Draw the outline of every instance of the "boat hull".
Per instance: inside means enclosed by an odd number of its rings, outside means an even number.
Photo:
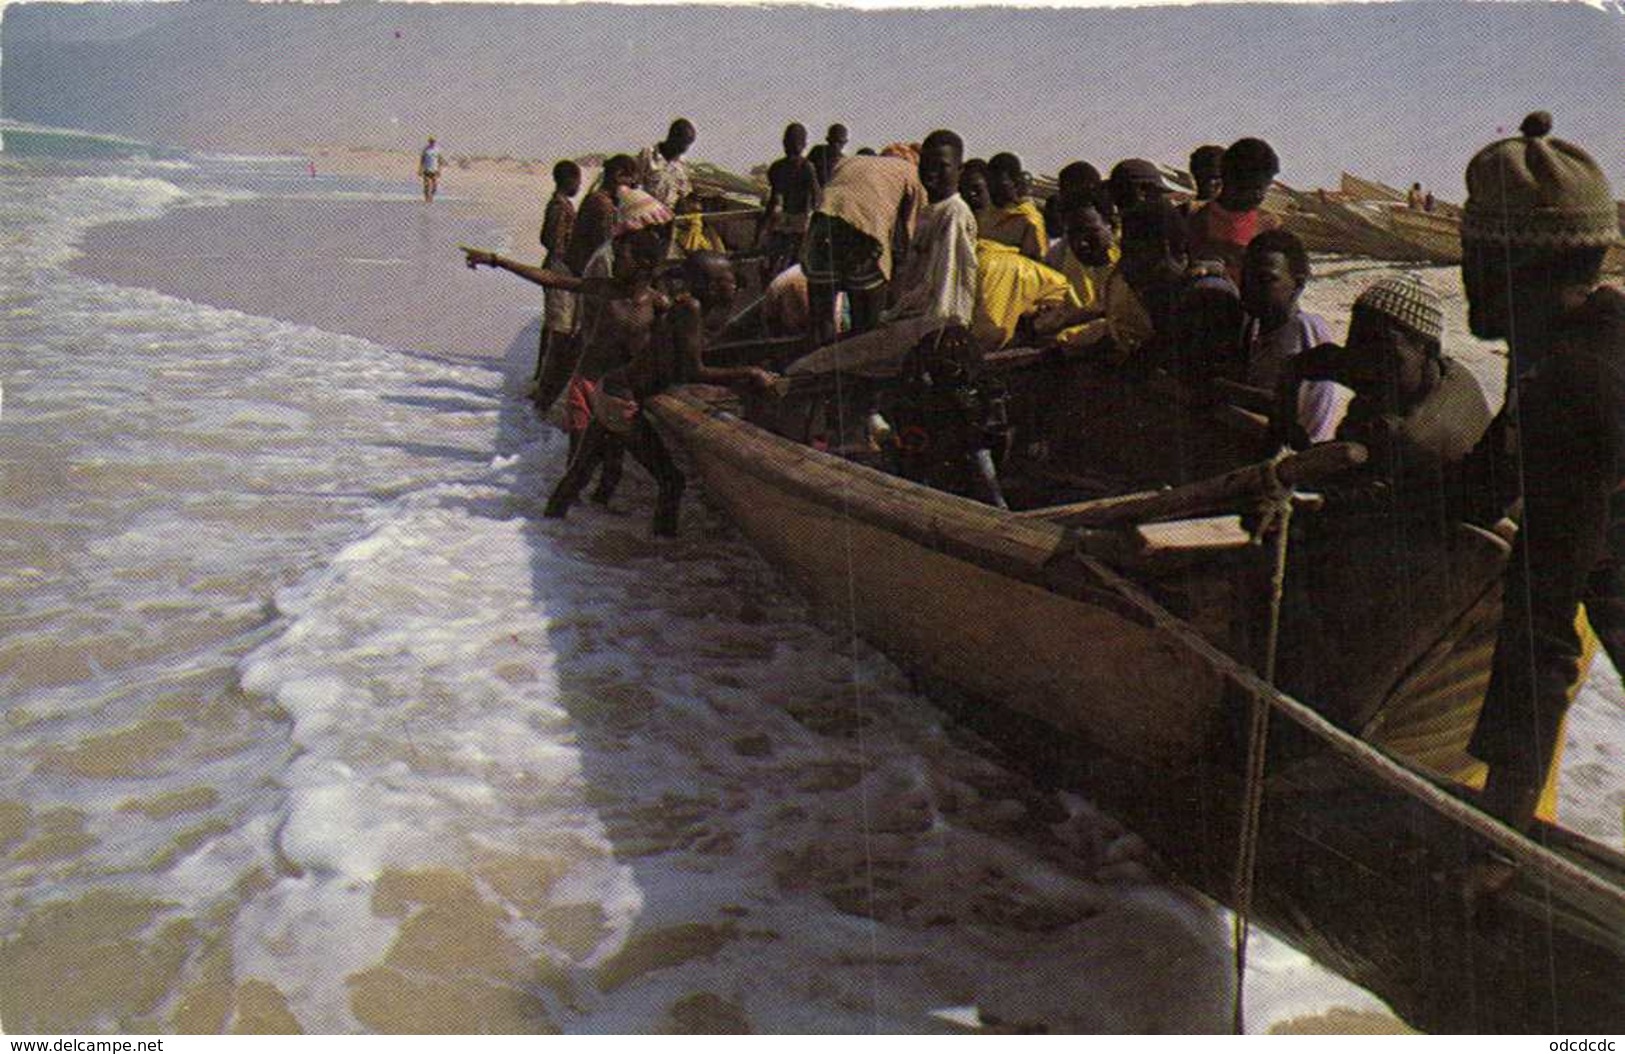
[[[1066,572],[1072,562],[1067,531],[1044,522],[1010,522],[992,509],[854,465],[818,463],[818,455],[781,440],[750,449],[734,442],[742,425],[711,417],[689,405],[672,407],[664,417],[681,421],[681,439],[703,481],[707,496],[732,518],[767,559],[794,580],[831,620],[854,631],[912,670],[956,685],[979,697],[1006,700],[1014,708],[1139,763],[1159,767],[1188,763],[1203,747],[1223,689],[1218,673],[1159,633],[1146,613]],[[856,517],[842,500],[843,487],[866,505],[870,515]]]
[[[1067,531],[912,484],[769,434],[681,389],[650,401],[656,422],[685,450],[707,491],[769,560],[802,586],[830,620],[868,639],[947,698],[1015,764],[1083,788],[1149,840],[1181,878],[1233,905],[1246,750],[1240,728],[1261,684],[1221,647],[1228,634],[1222,618],[1198,631],[1133,581],[1080,553]],[[1511,892],[1471,913],[1463,904],[1460,875],[1496,842],[1477,817],[1408,767],[1385,760],[1355,738],[1273,720],[1252,914],[1328,965],[1380,995],[1417,1028],[1454,1032],[1615,1032],[1625,1012],[1625,893],[1604,893],[1549,871],[1523,874]],[[1396,667],[1398,681],[1382,689],[1392,703],[1412,696],[1461,709],[1460,692],[1481,693],[1499,603],[1493,586],[1457,596],[1455,615],[1426,630],[1432,644]],[[1618,890],[1625,889],[1625,857],[1544,826],[1539,838]],[[1199,592],[1216,587],[1226,576],[1199,567],[1178,578]],[[1200,612],[1241,607],[1212,591],[1193,603]],[[1493,577],[1499,556],[1489,544],[1479,575]]]

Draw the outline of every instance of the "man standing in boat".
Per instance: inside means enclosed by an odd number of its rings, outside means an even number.
[[[825,346],[795,362],[787,372],[804,375],[837,369],[894,373],[904,356],[922,340],[951,326],[969,326],[975,315],[978,281],[976,256],[977,219],[959,193],[963,142],[955,132],[937,129],[925,138],[917,166],[889,157],[854,157],[842,163],[826,196],[826,209],[844,184],[844,198],[836,198],[837,207],[847,207],[869,229],[906,226],[913,231],[900,263],[898,294],[893,307],[880,320],[885,324]],[[827,282],[828,272],[814,270],[831,255],[818,255],[811,235],[809,241],[816,252],[808,273],[810,293],[820,290],[814,276],[825,275],[822,306],[817,296],[812,296],[812,325],[827,320],[832,326],[834,286]],[[822,213],[814,218],[815,232],[821,219],[829,222],[823,229],[833,232],[849,250],[860,243],[853,225]],[[862,250],[865,268],[879,268],[878,244],[872,237]],[[915,193],[922,193],[929,200],[919,209],[917,229],[909,213]],[[873,180],[845,185],[844,182],[874,169]],[[868,306],[878,315],[878,303]],[[877,208],[895,201],[895,207]]]
[[[792,123],[785,128],[783,136],[784,155],[769,166],[767,177],[770,191],[758,226],[756,242],[766,251],[766,280],[770,280],[793,263],[806,233],[810,213],[818,205],[821,185],[815,166],[803,155],[807,145],[807,131],[801,123]]]
[[[837,292],[847,292],[855,333],[874,328],[884,306],[896,256],[906,254],[925,195],[913,163],[896,157],[850,157],[839,164],[824,187],[821,203],[810,220],[807,238],[802,250],[802,261],[809,285],[810,333],[814,347],[833,342],[836,332],[835,301]]]
[[[1261,208],[1269,188],[1280,169],[1279,157],[1267,142],[1256,138],[1242,138],[1226,148],[1220,162],[1221,178],[1218,197],[1190,213],[1190,248],[1192,258],[1198,260],[1223,260],[1227,276],[1239,287],[1243,257],[1247,246],[1256,235],[1279,226],[1279,221]]]
[[[1468,194],[1462,226],[1463,274],[1471,330],[1482,339],[1507,339],[1510,351],[1508,400],[1502,416],[1515,478],[1522,481],[1523,514],[1504,584],[1504,609],[1488,693],[1469,751],[1490,766],[1483,806],[1515,827],[1528,827],[1551,766],[1582,650],[1574,622],[1581,603],[1616,667],[1625,662],[1625,370],[1625,292],[1599,284],[1603,257],[1620,238],[1618,213],[1609,185],[1595,161],[1582,148],[1550,137],[1551,116],[1539,112],[1524,119],[1520,136],[1494,142],[1473,158],[1466,171]]]
[[[697,134],[693,123],[683,117],[672,121],[665,140],[643,149],[638,156],[637,182],[640,187],[673,212],[680,212],[684,200],[692,194],[692,188],[689,167],[683,156],[696,140]]]

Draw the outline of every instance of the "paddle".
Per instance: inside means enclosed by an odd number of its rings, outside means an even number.
[[[1369,454],[1363,446],[1352,443],[1337,442],[1318,445],[1276,461],[1261,461],[1222,475],[1163,490],[1135,493],[1015,513],[1016,518],[1041,519],[1067,527],[1100,528],[1195,516],[1267,496],[1271,489],[1271,468],[1280,485],[1290,488],[1313,482],[1364,464]]]

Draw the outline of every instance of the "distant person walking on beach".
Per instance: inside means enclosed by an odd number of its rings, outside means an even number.
[[[643,149],[638,156],[637,185],[675,213],[679,211],[683,201],[691,195],[692,189],[688,164],[681,159],[697,138],[695,127],[688,119],[678,118],[672,122],[665,140]]]
[[[439,176],[442,168],[441,152],[434,137],[430,137],[420,156],[419,174],[422,181],[424,199],[426,203],[431,203],[437,193]]]

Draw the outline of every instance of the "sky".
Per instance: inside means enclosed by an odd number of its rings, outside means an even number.
[[[1557,115],[1556,134],[1587,145],[1615,179],[1625,185],[1625,142],[1619,135],[1619,85],[1625,82],[1625,20],[1573,3],[1432,2],[1147,9],[1135,0],[1070,11],[873,13],[770,3],[744,9],[645,7],[640,14],[600,5],[492,5],[483,14],[431,4],[251,5],[194,0],[173,25],[132,38],[114,20],[58,18],[55,44],[6,64],[4,113],[13,118],[202,148],[298,150],[301,146],[346,145],[409,149],[434,132],[455,152],[545,159],[646,146],[679,110],[702,128],[695,156],[742,171],[772,158],[783,122],[848,123],[857,143],[878,147],[943,125],[962,131],[974,156],[1013,149],[1038,173],[1080,157],[1102,167],[1131,155],[1180,164],[1193,145],[1261,134],[1279,146],[1286,180],[1300,186],[1333,185],[1341,168],[1396,184],[1419,180],[1459,198],[1462,166],[1473,151],[1538,107]],[[1286,63],[1259,63],[1252,53],[1291,55]],[[20,22],[7,35],[20,45],[26,35]]]

